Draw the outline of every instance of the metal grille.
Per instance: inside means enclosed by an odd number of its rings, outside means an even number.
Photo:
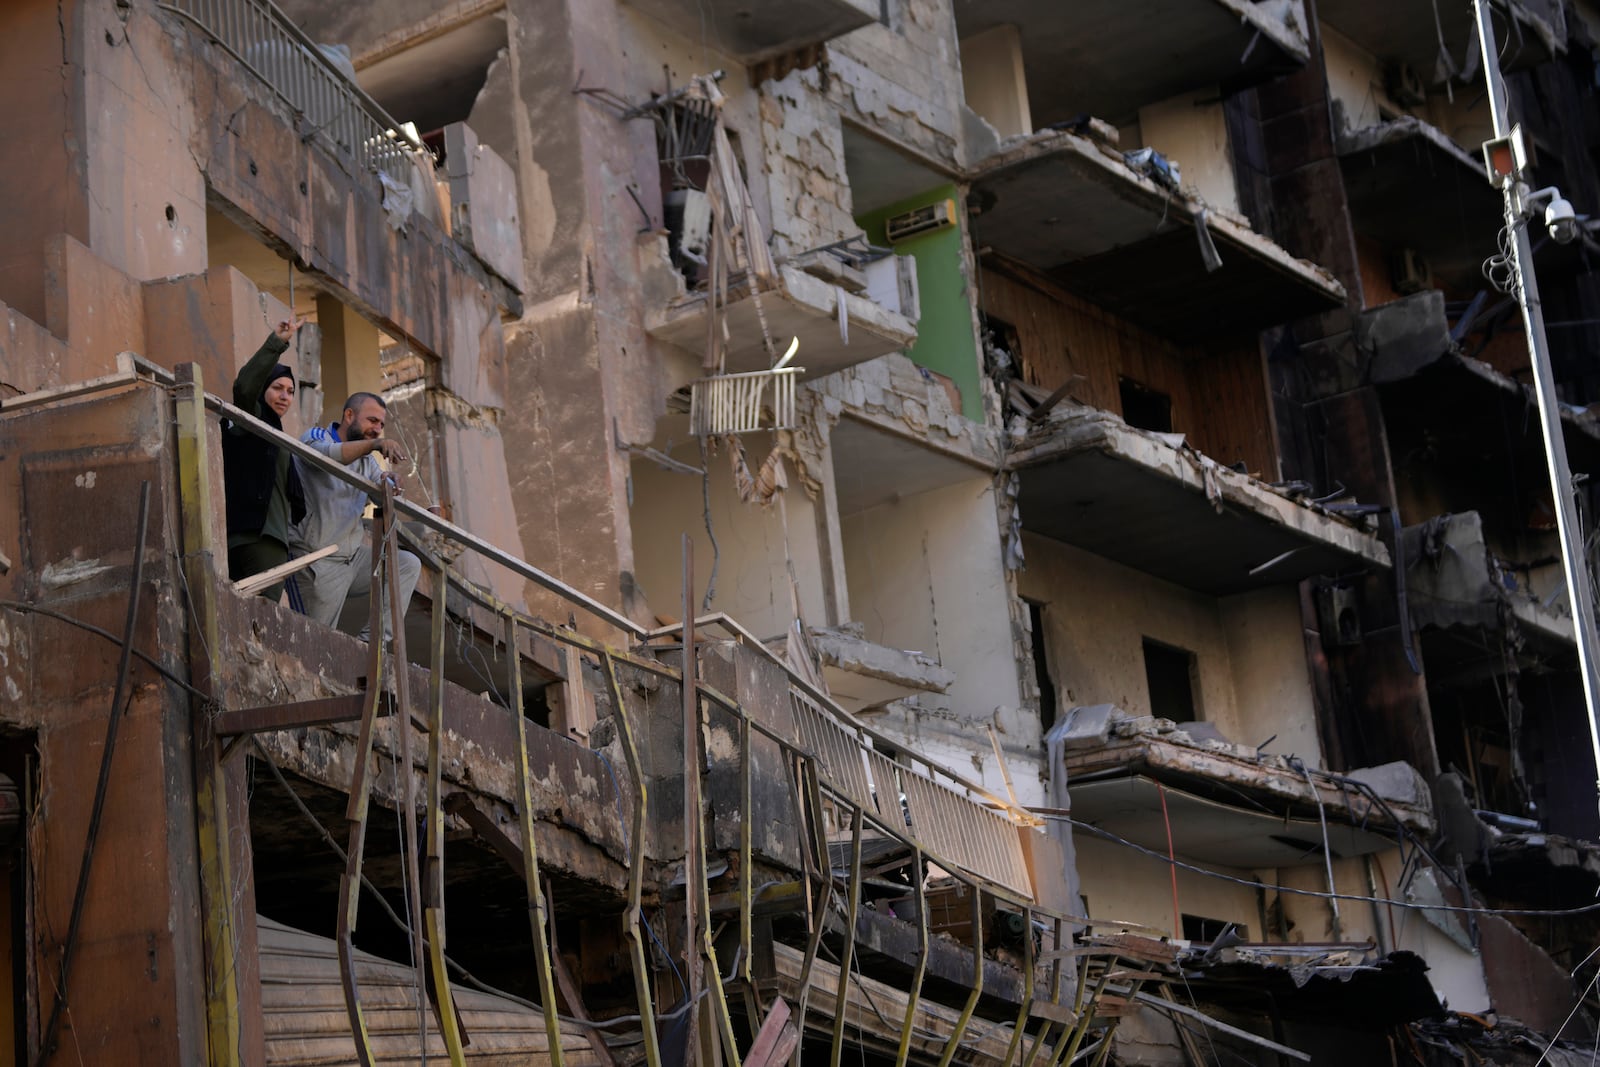
[[[904,826],[905,835],[918,843],[929,856],[1031,899],[1033,890],[1016,824],[974,799],[868,747],[864,738],[844,724],[825,707],[796,690],[790,690],[797,744],[810,753],[822,777],[835,792],[868,810],[892,827]]]
[[[797,734],[796,742],[812,755],[822,775],[833,789],[854,803],[871,810],[877,809],[864,762],[864,746],[854,733],[846,730],[818,704],[799,692],[791,690],[791,702]]]
[[[415,154],[426,149],[405,136],[399,125],[327,58],[270,0],[169,0],[159,6],[186,17],[269,85],[290,107],[304,117],[309,132],[320,137],[361,171],[380,171],[402,184],[410,182]]]
[[[931,855],[1031,898],[1032,888],[1016,825],[992,810],[914,770],[901,767],[899,781],[904,794],[910,833]]]
[[[748,432],[764,428],[789,429],[795,425],[795,395],[797,376],[803,368],[784,369],[720,375],[691,382],[691,415],[692,433],[697,436],[710,436]],[[767,401],[767,385],[772,385],[770,404],[774,418],[769,426],[762,427],[762,410]]]

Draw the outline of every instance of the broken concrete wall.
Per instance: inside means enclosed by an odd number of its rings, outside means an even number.
[[[1214,725],[1231,742],[1256,747],[1275,735],[1270,752],[1297,755],[1314,767],[1322,764],[1311,685],[1305,662],[1296,591],[1291,587],[1263,590],[1220,599],[1195,593],[1075,548],[1029,534],[1023,534],[1028,566],[1017,581],[1023,597],[1045,604],[1046,640],[1059,709],[1111,703],[1134,715],[1151,714],[1143,644],[1146,639],[1193,654],[1191,675],[1197,719]]]
[[[0,81],[8,106],[2,123],[9,155],[29,164],[6,169],[3,200],[8,206],[8,234],[0,260],[0,300],[17,314],[42,325],[46,316],[46,280],[43,268],[47,242],[62,232],[82,241],[89,239],[89,204],[82,139],[63,137],[63,131],[83,128],[86,89],[82,77],[42,76],[40,57],[53,57],[81,72],[84,56],[84,4],[62,0],[23,0],[8,6],[4,35],[0,34]],[[11,371],[0,364],[0,381],[10,381]]]
[[[1040,775],[1028,760],[1039,758],[1040,726],[1036,712],[1024,709],[1009,613],[1011,596],[1003,563],[992,481],[981,477],[913,495],[841,518],[851,610],[870,641],[932,655],[956,678],[945,694],[923,694],[892,705],[876,723],[918,753],[941,761],[1003,796],[1007,787],[983,731],[993,725],[1005,752],[1022,804],[1043,803]]]
[[[952,8],[935,0],[911,0],[895,9],[891,27],[875,22],[829,44],[820,62],[792,69],[759,87],[765,144],[764,165],[772,211],[773,249],[781,258],[859,233],[846,163],[844,121],[951,171],[960,163],[961,85]],[[930,171],[929,186],[939,183]]]
[[[953,5],[941,0],[905,0],[888,6],[888,20],[866,26],[829,44],[829,73],[838,81],[835,89],[842,113],[853,123],[951,172],[970,160],[963,155],[963,93]]]
[[[630,612],[648,614],[637,595],[628,502],[629,459],[616,445],[651,441],[668,392],[698,361],[694,355],[667,349],[644,334],[644,317],[682,291],[682,281],[665,259],[654,129],[649,121],[623,121],[601,101],[571,92],[578,79],[640,103],[668,88],[659,63],[666,62],[677,86],[696,73],[740,67],[666,36],[657,24],[617,5],[578,5],[553,13],[541,5],[514,2],[507,8],[510,49],[492,68],[469,124],[517,170],[529,310],[511,332],[509,359],[513,404],[503,425],[513,456],[512,496],[528,557],[564,580]],[[730,125],[755,125],[748,102],[730,104]]]

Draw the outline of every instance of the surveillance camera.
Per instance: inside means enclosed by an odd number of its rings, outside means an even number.
[[[1558,195],[1550,201],[1545,213],[1545,224],[1552,239],[1561,244],[1569,244],[1577,238],[1580,228],[1575,212],[1570,202]]]

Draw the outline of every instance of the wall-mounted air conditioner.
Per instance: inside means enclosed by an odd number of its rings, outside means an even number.
[[[949,198],[889,218],[885,225],[887,241],[892,244],[922,235],[939,231],[954,226],[957,222],[955,201]]]

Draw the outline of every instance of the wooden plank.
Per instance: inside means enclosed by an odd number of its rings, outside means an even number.
[[[744,1059],[744,1067],[774,1067],[788,1060],[799,1040],[799,1033],[792,1019],[787,1001],[780,997],[776,999]]]
[[[1068,1027],[1075,1025],[1078,1020],[1078,1016],[1067,1004],[1041,1000],[1034,1000],[1030,1006],[1030,1017],[1045,1020]]]
[[[1168,964],[1175,963],[1179,951],[1178,946],[1169,942],[1128,934],[1093,935],[1087,939],[1088,944],[1101,948],[1115,950],[1117,954],[1144,961]]]
[[[234,583],[235,592],[245,596],[252,595],[282,579],[287,577],[336,552],[340,546],[333,544],[288,561],[278,566],[242,579]]]

